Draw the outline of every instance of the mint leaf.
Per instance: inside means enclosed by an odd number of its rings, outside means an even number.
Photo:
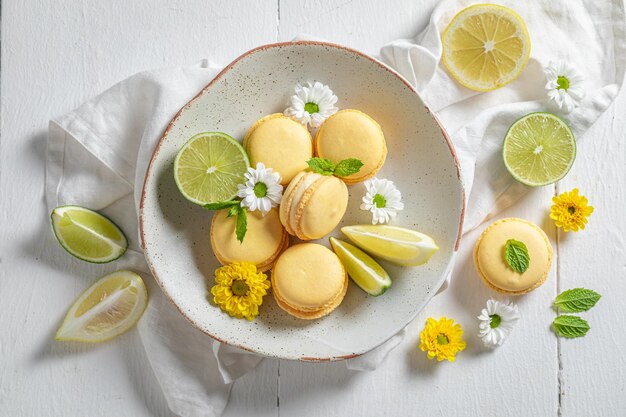
[[[205,208],[209,210],[219,210],[235,206],[240,204],[240,202],[236,200],[230,200],[230,201],[211,203],[202,206]]]
[[[586,311],[593,307],[601,297],[601,295],[592,290],[583,288],[575,288],[563,292],[557,296],[554,302],[554,305],[564,312],[581,312]]]
[[[355,158],[348,158],[350,159],[345,159],[339,162],[336,166],[334,170],[334,175],[341,178],[349,176],[358,172],[364,164],[359,160]]]
[[[328,176],[333,175],[335,168],[335,166],[333,162],[329,160],[324,158],[314,157],[307,161],[307,163],[312,170],[317,173]]]
[[[241,206],[238,211],[236,225],[236,236],[237,240],[242,244],[247,231],[247,210]]]
[[[569,338],[584,337],[590,328],[587,321],[577,316],[569,315],[562,315],[557,317],[556,317],[552,324],[554,330],[557,335],[561,337]]]
[[[237,215],[242,209],[241,205],[239,204],[231,207],[227,216],[227,217],[231,217]]]
[[[504,259],[508,266],[513,270],[519,273],[523,273],[528,269],[529,265],[530,259],[526,245],[523,242],[512,239],[508,239],[505,245],[504,255]]]

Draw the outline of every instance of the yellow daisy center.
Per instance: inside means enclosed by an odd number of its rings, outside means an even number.
[[[241,280],[234,280],[231,288],[234,295],[239,296],[244,296],[248,294],[249,288],[245,281]]]

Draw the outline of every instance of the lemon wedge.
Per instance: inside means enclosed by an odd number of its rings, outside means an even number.
[[[425,234],[405,228],[385,225],[356,225],[343,227],[341,230],[352,242],[365,251],[374,256],[402,266],[417,266],[426,263],[439,248],[431,237]]]
[[[511,82],[517,78],[525,67],[529,59],[531,46],[530,38],[526,27],[520,16],[508,8],[492,4],[477,4],[464,9],[454,16],[442,36],[443,51],[442,56],[443,62],[450,73],[459,83],[468,88],[478,91],[490,91],[501,87]]]
[[[101,278],[79,296],[77,300],[73,303],[55,337],[58,341],[75,341],[96,343],[105,341],[118,336],[134,326],[142,315],[147,305],[148,297],[147,290],[141,277],[134,272],[122,270],[107,275]]]
[[[358,248],[348,243],[332,237],[331,236],[330,241],[334,251],[337,255],[346,269],[351,279],[364,291],[370,295],[375,296],[383,294],[391,285],[391,279],[388,274],[374,259]]]

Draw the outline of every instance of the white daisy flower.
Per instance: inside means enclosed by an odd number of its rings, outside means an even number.
[[[547,82],[545,86],[548,96],[556,105],[560,109],[567,113],[572,112],[577,105],[584,97],[585,93],[582,87],[583,82],[583,78],[575,68],[562,59],[556,62],[551,61],[549,66],[544,69]]]
[[[398,211],[402,210],[405,207],[401,200],[401,194],[392,181],[385,179],[372,178],[364,182],[367,192],[362,199],[361,210],[369,211],[373,214],[372,224],[382,223],[387,223],[392,218],[396,216]]]
[[[312,84],[310,82],[304,86],[297,84],[295,88],[295,93],[290,100],[290,106],[284,112],[285,115],[294,119],[305,125],[309,124],[312,128],[317,128],[329,117],[339,110],[335,105],[338,99],[329,87],[317,81]]]
[[[238,189],[237,196],[242,198],[241,206],[246,207],[251,211],[259,210],[264,217],[270,211],[272,207],[279,205],[282,198],[283,187],[280,183],[281,179],[280,175],[271,168],[266,168],[264,163],[258,162],[256,168],[248,167],[248,172],[244,174],[246,181],[244,184],[238,184]]]
[[[491,299],[486,302],[486,308],[482,309],[481,314],[477,317],[480,321],[479,328],[479,336],[482,340],[485,346],[493,348],[502,345],[516,323],[521,318],[517,305],[509,302],[501,302]]]

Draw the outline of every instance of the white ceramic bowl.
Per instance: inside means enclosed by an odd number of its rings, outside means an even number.
[[[311,361],[339,360],[360,355],[383,343],[412,320],[442,284],[459,241],[464,213],[464,195],[453,147],[443,129],[408,82],[385,65],[359,52],[338,45],[315,42],[292,42],[263,46],[247,52],[228,66],[175,116],[156,148],[146,175],[141,204],[140,224],[142,245],[150,268],[163,291],[194,326],[217,340],[268,356]],[[210,303],[208,293],[213,283],[213,272],[220,265],[211,250],[209,232],[211,213],[185,199],[176,188],[173,177],[172,164],[177,151],[194,134],[205,131],[221,131],[241,140],[249,127],[262,116],[284,110],[296,84],[316,80],[329,85],[338,97],[338,108],[357,108],[380,122],[387,141],[388,157],[378,176],[393,180],[402,193],[405,207],[393,224],[418,230],[433,237],[441,248],[426,265],[412,268],[400,267],[381,262],[393,279],[392,287],[381,297],[369,297],[351,281],[344,301],[332,314],[319,320],[307,321],[292,317],[279,308],[271,295],[266,297],[257,318],[253,322],[232,318]],[[349,186],[350,202],[342,222],[332,235],[343,239],[339,226],[370,223],[370,214],[358,209],[365,190],[363,184]],[[329,247],[327,238],[319,242]]]

